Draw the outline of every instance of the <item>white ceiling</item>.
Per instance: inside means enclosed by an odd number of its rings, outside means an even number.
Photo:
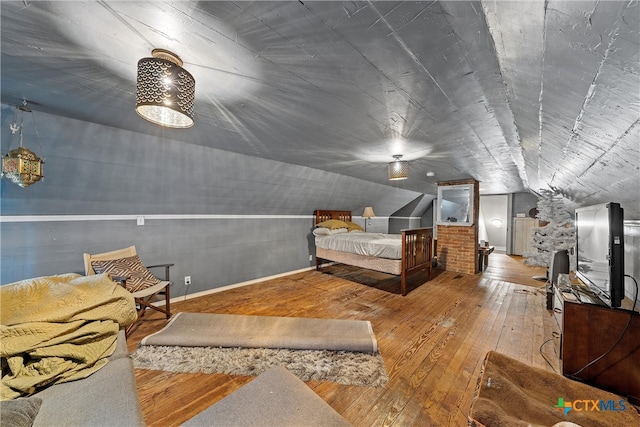
[[[166,130],[167,137],[210,147],[319,169],[433,195],[438,181],[474,178],[481,182],[482,195],[556,188],[581,205],[612,201],[622,202],[628,217],[640,218],[640,7],[637,1],[488,1],[474,2],[298,1],[274,2],[176,1],[43,2],[1,1],[1,103],[15,106],[26,98],[34,110],[154,135],[157,129],[134,113],[136,62],[157,47],[175,51],[196,79],[196,124],[192,129]],[[396,153],[411,161],[409,180],[387,182],[386,165]]]

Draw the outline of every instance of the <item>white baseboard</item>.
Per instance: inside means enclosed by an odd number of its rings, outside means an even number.
[[[184,301],[195,298],[213,294],[240,287],[252,285],[265,281],[282,277],[315,269],[315,266],[311,266],[306,268],[282,273],[274,275],[237,283],[208,290],[173,298],[170,299],[170,303],[174,303]],[[164,304],[164,300],[160,300],[152,303],[152,305],[159,306]],[[335,264],[335,262],[328,262],[320,265],[321,267]]]
[[[177,302],[204,296],[237,288],[256,284],[261,282],[286,276],[307,271],[314,270],[316,266],[311,266],[306,268],[282,273],[274,275],[228,285],[190,294],[184,296],[173,298],[171,299],[171,303]]]

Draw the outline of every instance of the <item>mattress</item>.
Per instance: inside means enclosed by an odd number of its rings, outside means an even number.
[[[315,236],[316,247],[343,252],[353,253],[359,255],[398,260],[402,258],[402,243],[400,234],[367,233],[355,232],[324,236]]]

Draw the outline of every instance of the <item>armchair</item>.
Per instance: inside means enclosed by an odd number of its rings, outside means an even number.
[[[84,253],[85,274],[90,275],[104,273],[109,273],[112,279],[120,284],[132,293],[136,303],[137,316],[138,322],[145,315],[146,309],[152,309],[165,314],[167,319],[171,318],[170,305],[170,267],[175,264],[162,264],[147,266],[143,266],[137,254],[135,246],[131,246],[126,248],[98,254],[92,254]],[[149,269],[164,267],[164,279],[157,278]],[[156,296],[164,294],[165,300],[164,308],[153,304]],[[127,336],[137,323],[136,321],[125,330]]]

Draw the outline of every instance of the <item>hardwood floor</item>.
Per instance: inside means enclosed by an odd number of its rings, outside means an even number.
[[[341,265],[324,267],[323,272],[310,271],[172,304],[172,312],[205,312],[370,320],[373,326],[390,379],[387,386],[380,388],[348,386],[327,382],[307,382],[308,386],[355,426],[467,426],[467,417],[484,356],[490,350],[496,350],[534,366],[553,371],[559,371],[555,322],[546,307],[544,283],[530,279],[534,275],[542,275],[544,270],[523,265],[522,258],[493,253],[490,257],[490,263],[483,273],[470,275],[435,270],[431,282],[417,274],[409,282],[410,293],[403,298],[399,293],[399,278],[388,275]],[[136,369],[136,377],[139,396],[147,424],[151,426],[171,426],[178,425],[248,382],[252,377],[236,377],[220,374],[181,374]],[[129,336],[128,345],[132,352],[143,337],[162,328],[167,323],[160,314],[153,313]]]

